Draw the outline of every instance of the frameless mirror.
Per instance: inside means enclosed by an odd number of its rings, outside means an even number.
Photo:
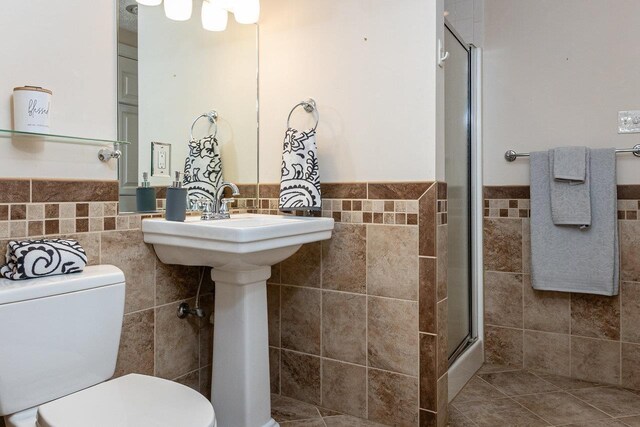
[[[120,211],[136,211],[136,189],[140,184],[144,172],[148,172],[151,186],[158,187],[158,199],[164,198],[162,188],[172,184],[176,171],[184,172],[190,144],[192,124],[193,141],[208,139],[198,146],[217,153],[221,166],[206,165],[210,173],[198,173],[215,183],[221,178],[249,189],[257,184],[258,163],[257,86],[258,53],[257,48],[257,25],[243,25],[236,23],[231,14],[226,31],[214,32],[203,29],[200,15],[202,0],[194,0],[192,17],[187,21],[173,21],[166,17],[162,6],[139,6],[135,0],[119,0],[118,67],[118,138],[132,143],[122,148],[123,154],[119,164],[120,196]],[[195,167],[186,169],[194,176],[198,174]],[[252,197],[255,191],[250,191],[240,197]],[[216,144],[210,137],[215,136]]]

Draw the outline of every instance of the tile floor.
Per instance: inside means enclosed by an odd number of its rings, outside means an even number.
[[[534,427],[541,426],[592,427],[640,427],[640,391],[627,389],[553,375],[486,364],[468,383],[449,406],[449,427]],[[386,427],[381,424],[338,413],[286,397],[272,395],[272,416],[283,427]]]
[[[587,427],[614,426],[640,427],[640,391],[636,391],[548,374],[543,374],[525,370],[515,370],[486,364],[471,380],[456,397],[449,406],[450,427],[556,426]]]
[[[279,423],[281,427],[385,427],[384,425],[346,415],[343,415],[326,409],[285,397],[276,395],[272,395],[272,417]]]

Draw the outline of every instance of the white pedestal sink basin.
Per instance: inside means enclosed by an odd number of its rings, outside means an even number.
[[[271,266],[289,257],[299,249],[302,244],[329,239],[334,227],[334,219],[324,218],[239,214],[225,220],[203,221],[198,218],[188,218],[184,223],[167,221],[163,219],[145,219],[142,224],[144,241],[153,245],[157,255],[163,263],[184,265],[213,267],[212,277],[216,284],[212,392],[212,403],[216,412],[218,427],[266,427],[279,425],[271,418],[270,400],[266,282],[271,273]]]

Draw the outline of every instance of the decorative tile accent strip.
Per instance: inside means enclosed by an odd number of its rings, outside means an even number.
[[[101,202],[79,203],[66,202],[51,204],[34,203],[24,204],[0,204],[0,239],[9,238],[39,237],[63,234],[116,230],[124,230],[140,228],[140,215],[132,214],[126,214],[118,215],[118,202]],[[137,220],[129,221],[133,217],[137,217]]]
[[[437,211],[436,209],[437,217],[437,225],[443,225],[447,224],[448,203],[447,199],[441,199],[437,200]],[[445,191],[445,195],[446,197],[446,193]],[[440,198],[440,193],[439,196]]]
[[[529,199],[485,199],[484,204],[484,217],[489,218],[528,218],[530,214],[529,209],[530,204]]]
[[[417,225],[418,221],[418,200],[384,200],[344,199],[323,199],[321,216],[325,217],[334,218],[335,221],[341,223],[364,224],[413,225]],[[259,207],[256,213],[265,214],[281,214],[278,210],[278,199],[259,199],[258,203]],[[302,215],[302,212],[296,212],[295,215]],[[319,215],[319,213],[314,213],[314,215]]]
[[[530,217],[530,199],[484,199],[484,218],[526,218]],[[619,198],[617,207],[618,211],[618,219],[623,220],[631,220],[633,221],[640,220],[640,200],[633,200],[629,199],[621,200]]]

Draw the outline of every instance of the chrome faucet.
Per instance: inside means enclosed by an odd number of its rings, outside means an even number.
[[[239,196],[240,194],[239,188],[234,184],[230,182],[223,182],[221,186],[218,189],[216,193],[214,212],[216,215],[216,219],[226,219],[230,218],[230,213],[229,204],[234,202],[236,198],[224,198],[224,192],[226,188],[230,188],[232,191],[232,196]]]
[[[233,197],[240,195],[239,189],[235,184],[228,182],[223,182],[216,192],[214,201],[207,199],[199,199],[199,206],[202,212],[201,216],[201,220],[213,220],[226,219],[230,218],[230,209],[229,205],[236,200],[233,198],[224,198],[224,192],[226,188],[231,188]]]

